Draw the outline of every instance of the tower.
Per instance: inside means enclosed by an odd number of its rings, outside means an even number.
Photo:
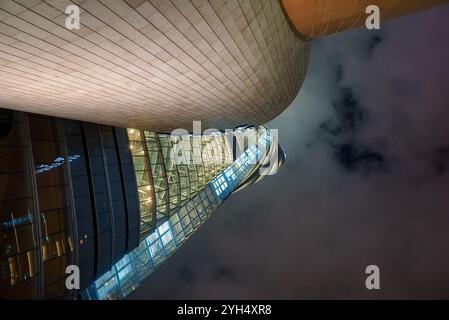
[[[285,110],[298,93],[307,72],[310,39],[361,26],[368,1],[256,0],[126,0],[46,1],[2,0],[0,6],[0,298],[39,299],[72,298],[110,299],[125,297],[186,241],[230,195],[274,173],[285,160],[285,155],[276,138],[264,125]],[[437,0],[413,1],[383,1],[377,1],[383,20],[448,2]],[[72,264],[80,269],[80,290],[68,290],[65,284],[66,268]],[[74,4],[79,8],[80,29],[67,29],[67,7]],[[220,129],[204,135],[193,134],[192,120],[201,120],[204,128]],[[183,134],[169,134],[176,128],[186,129]]]
[[[205,135],[199,134],[169,135],[146,130],[128,129],[0,109],[2,124],[0,144],[2,166],[1,195],[1,276],[0,297],[5,298],[49,299],[70,298],[124,298],[183,243],[232,193],[255,182],[278,168],[285,158],[282,149],[278,147],[277,138],[265,127],[246,127],[227,132],[215,131]],[[77,266],[80,272],[80,290],[68,290],[66,283],[66,267]]]

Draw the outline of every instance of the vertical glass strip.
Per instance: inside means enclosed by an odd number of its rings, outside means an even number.
[[[28,117],[32,150],[35,170],[41,222],[41,229],[40,240],[42,244],[42,259],[44,275],[44,285],[43,298],[48,299],[61,297],[65,295],[65,267],[75,263],[74,225],[72,219],[72,209],[68,191],[67,162],[64,152],[61,129],[56,119],[42,116],[29,114]]]
[[[0,231],[1,235],[0,244],[0,299],[34,299],[39,297],[40,285],[39,278],[41,270],[40,270],[37,234],[38,229],[33,185],[29,144],[26,133],[27,129],[24,114],[4,109],[0,109],[0,197]]]
[[[133,160],[137,186],[140,209],[140,238],[143,238],[150,233],[156,222],[155,219],[155,191],[156,186],[153,182],[151,172],[151,166],[149,160],[149,155],[145,143],[145,139],[143,131],[132,129],[128,129],[128,136],[130,144],[130,149]]]
[[[152,132],[145,131],[145,138],[146,146],[148,151],[149,159],[153,178],[155,197],[155,203],[156,207],[157,219],[158,220],[162,219],[168,215],[169,209],[169,200],[168,179],[166,175],[164,160],[160,146],[158,135]]]

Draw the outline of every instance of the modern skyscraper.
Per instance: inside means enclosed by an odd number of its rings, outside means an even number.
[[[263,125],[283,111],[297,95],[306,73],[309,55],[308,39],[363,25],[367,1],[261,0],[50,0],[42,1],[0,0],[0,187],[0,298],[79,298],[108,299],[125,297],[196,230],[228,196],[274,172],[286,159],[275,138]],[[397,16],[448,1],[428,0],[418,1],[378,1],[382,19]],[[66,286],[66,268],[69,264],[80,268],[80,290],[68,290]],[[223,131],[201,135],[193,134],[192,120],[200,120],[204,129],[213,127]],[[189,133],[169,135],[171,130],[184,127]],[[69,26],[79,18],[80,29]],[[223,130],[239,128],[231,133]]]
[[[1,165],[1,193],[0,298],[75,298],[80,296],[80,290],[66,290],[66,266],[77,265],[80,271],[80,284],[83,297],[104,299],[126,296],[198,228],[231,193],[258,180],[265,164],[267,173],[281,165],[284,158],[282,149],[278,149],[276,138],[264,127],[241,128],[232,132],[203,135],[192,135],[175,136],[140,130],[120,128],[0,109],[2,128],[0,139]]]

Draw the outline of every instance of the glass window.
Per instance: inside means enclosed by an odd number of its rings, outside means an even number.
[[[136,181],[138,188],[138,194],[140,205],[140,239],[144,239],[149,234],[156,223],[155,218],[156,213],[154,191],[152,186],[151,167],[146,149],[144,144],[145,142],[143,132],[135,129],[127,129],[130,144],[130,148],[135,169]]]
[[[104,286],[99,286],[100,279],[96,282],[101,298],[114,298],[114,295],[126,295],[134,289],[138,282],[147,276],[186,240],[189,235],[198,228],[202,221],[212,214],[223,201],[223,197],[228,195],[244,178],[253,167],[250,162],[250,150],[239,157],[233,164],[227,167],[221,164],[213,165],[197,165],[195,175],[198,180],[198,184],[203,183],[199,192],[187,201],[178,209],[172,211],[170,217],[151,232],[139,246],[127,256],[126,260],[120,261],[115,267],[113,272],[120,280],[116,288],[108,289]],[[151,163],[151,169],[157,168],[159,175],[155,180],[154,187],[158,204],[157,208],[160,212],[159,219],[167,219],[164,213],[168,203],[168,193],[165,173],[162,162],[155,164]],[[158,135],[150,132],[145,132],[148,150],[155,150],[155,154],[161,151],[157,147]],[[202,143],[206,156],[217,157],[217,152],[206,148],[213,148],[209,139],[205,138]],[[177,188],[170,188],[170,190],[183,190],[185,183],[181,182]],[[186,171],[178,166],[178,173],[182,179]],[[162,146],[167,147],[169,141],[165,138]],[[138,192],[144,194],[147,190],[138,188],[143,192]],[[174,175],[169,182],[175,181]],[[240,164],[240,171],[236,165]],[[191,184],[192,180],[187,182]]]

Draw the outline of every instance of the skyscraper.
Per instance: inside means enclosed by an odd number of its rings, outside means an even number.
[[[109,298],[124,297],[128,294],[195,231],[215,210],[233,192],[260,179],[265,165],[268,171],[278,168],[285,159],[275,137],[264,127],[248,127],[225,133],[217,132],[206,135],[170,135],[135,129],[127,129],[0,109],[2,124],[0,146],[2,167],[1,190],[1,256],[0,265],[1,277],[0,296],[4,298]],[[66,290],[66,267],[70,265],[78,266],[80,271],[80,287],[86,291]]]
[[[285,160],[285,155],[276,138],[264,125],[284,110],[297,95],[306,74],[309,55],[308,40],[324,35],[363,25],[367,1],[257,0],[47,0],[43,1],[1,0],[0,5],[0,229],[0,298],[24,298],[37,299],[70,298],[111,299],[126,297],[133,290],[167,258],[232,194],[275,172]],[[437,0],[411,1],[378,1],[383,20],[446,2]],[[80,290],[69,290],[66,285],[66,266],[78,266],[80,273]],[[201,120],[203,127],[220,129],[204,135],[195,134],[192,124],[193,120]],[[182,135],[169,133],[178,127],[186,130]],[[80,28],[72,28],[69,23],[79,20]]]

